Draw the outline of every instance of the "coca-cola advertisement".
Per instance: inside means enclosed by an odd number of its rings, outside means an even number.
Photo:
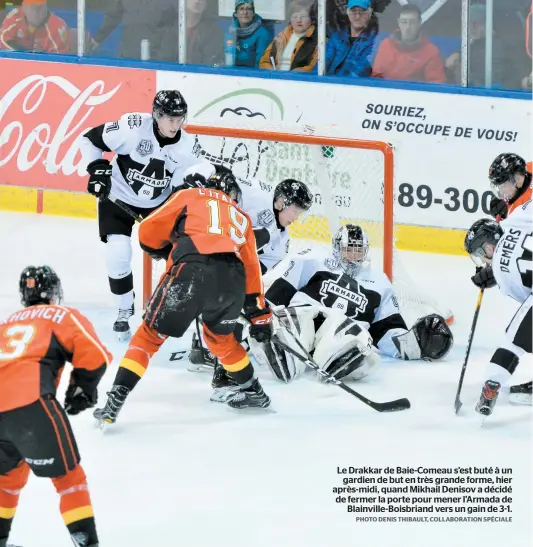
[[[117,119],[126,112],[149,112],[156,89],[156,71],[125,68],[27,61],[2,59],[2,77],[0,81],[0,184],[41,188],[84,191],[86,184],[85,173],[77,143],[78,137],[88,129],[99,124]]]

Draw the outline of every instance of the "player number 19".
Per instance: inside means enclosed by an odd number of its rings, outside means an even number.
[[[246,239],[245,235],[248,225],[248,219],[233,206],[229,204],[228,209],[230,221],[229,234],[232,240],[239,245],[245,244]],[[221,225],[220,204],[219,200],[208,200],[207,205],[210,211],[210,224],[208,228],[208,233],[223,235],[223,230]]]

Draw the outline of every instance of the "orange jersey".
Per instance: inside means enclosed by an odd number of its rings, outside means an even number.
[[[29,25],[26,19],[22,7],[11,10],[3,22],[0,31],[0,50],[9,50],[56,53],[70,53],[70,41],[69,28],[63,20],[54,14],[50,12],[45,22],[40,26],[36,28]]]
[[[234,253],[244,264],[246,273],[246,294],[263,294],[262,280],[256,245],[250,217],[238,207],[232,199],[220,191],[202,188],[196,188],[179,191],[163,205],[141,222],[139,229],[139,238],[141,246],[147,250],[156,250],[172,244],[173,248],[168,260],[168,267],[190,254]]]
[[[508,206],[508,215],[510,215],[514,210],[522,205],[528,201],[532,199],[531,172],[532,174],[532,162],[528,162],[526,168],[529,175],[529,186],[526,190],[518,199]],[[527,185],[527,177],[525,183]]]
[[[35,305],[16,312],[9,317],[6,322],[0,324],[0,412],[9,410],[30,404],[47,394],[55,394],[65,362],[71,362],[76,372],[80,387],[95,387],[112,359],[111,355],[99,340],[89,320],[77,310],[57,305]]]

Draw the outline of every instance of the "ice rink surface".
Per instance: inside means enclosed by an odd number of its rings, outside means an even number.
[[[478,397],[486,365],[517,305],[494,289],[485,293],[463,392],[463,409],[459,418],[454,415],[453,402],[478,293],[469,280],[474,266],[468,258],[403,252],[411,277],[420,287],[453,309],[455,346],[443,363],[383,361],[376,373],[353,387],[377,402],[408,396],[413,408],[394,414],[379,414],[336,387],[319,384],[311,375],[286,386],[271,379],[267,371],[260,372],[264,387],[272,399],[271,412],[239,412],[209,401],[210,375],[186,372],[186,361],[169,362],[170,352],[189,349],[190,339],[166,342],[126,405],[116,426],[103,435],[93,424],[91,411],[72,419],[92,495],[102,547],[315,547],[526,547],[532,544],[532,495],[531,407],[510,406],[502,393],[494,414],[482,427],[473,408]],[[356,523],[357,513],[347,513],[344,505],[336,504],[333,487],[342,485],[336,467],[398,467],[509,467],[513,469],[512,523]],[[114,342],[111,329],[115,314],[108,290],[103,243],[99,241],[96,222],[90,220],[0,212],[0,319],[21,307],[18,294],[18,276],[25,265],[50,264],[62,279],[66,305],[77,307],[90,318],[115,359],[101,386],[99,402],[103,402],[126,346]],[[32,477],[23,493],[10,540],[25,547],[66,547],[71,544],[58,510],[58,498],[50,481]],[[524,358],[512,380],[518,384],[531,379],[531,358]],[[140,251],[136,252],[137,309],[141,309]],[[62,402],[66,375],[58,396]],[[417,516],[421,513],[396,513],[402,516]],[[141,321],[138,312],[132,326]]]

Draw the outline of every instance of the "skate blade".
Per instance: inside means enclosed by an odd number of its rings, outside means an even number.
[[[509,394],[508,398],[508,402],[513,405],[526,406],[532,406],[532,396],[528,394]]]
[[[196,364],[190,363],[188,367],[187,366],[187,371],[191,372],[200,373],[207,373],[207,372],[212,374],[213,372],[214,367],[210,365],[206,364]]]
[[[105,433],[109,427],[110,425],[114,425],[114,424],[111,420],[104,418],[98,418],[94,419],[96,420],[95,426],[102,432],[100,433]]]
[[[131,337],[131,331],[127,331],[125,332],[115,332],[116,337],[118,342],[121,343],[125,343],[130,341]]]

